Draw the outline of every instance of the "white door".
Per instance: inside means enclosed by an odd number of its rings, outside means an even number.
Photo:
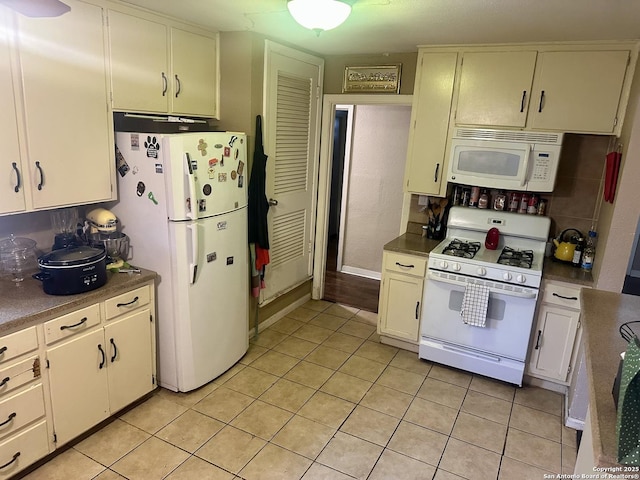
[[[265,54],[265,109],[263,126],[265,152],[268,156],[266,186],[267,198],[278,203],[269,209],[268,223],[270,246],[270,264],[266,267],[265,288],[262,292],[261,304],[265,303],[309,279],[312,275],[313,241],[315,229],[319,148],[320,109],[324,60],[271,42],[267,42]]]

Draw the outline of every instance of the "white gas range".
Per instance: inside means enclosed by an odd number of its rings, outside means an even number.
[[[549,234],[550,221],[548,217],[452,206],[447,225],[447,237],[429,255],[427,279],[422,305],[419,356],[425,359],[521,385],[539,288],[541,284],[545,245]],[[470,306],[469,297],[484,293],[485,304],[474,305],[477,322],[466,323],[463,304]],[[485,239],[490,228],[498,228],[500,235],[496,250],[485,248]]]

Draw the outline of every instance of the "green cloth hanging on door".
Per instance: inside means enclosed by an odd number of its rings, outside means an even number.
[[[623,362],[617,413],[616,433],[618,440],[618,462],[627,465],[640,465],[640,344],[636,336],[629,342]]]

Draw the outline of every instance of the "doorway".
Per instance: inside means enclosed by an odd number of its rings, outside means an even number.
[[[313,298],[329,300],[373,312],[377,311],[380,282],[382,251],[384,244],[403,232],[401,216],[406,204],[403,189],[404,168],[411,107],[411,96],[398,96],[382,98],[374,95],[326,95],[323,111],[318,210]]]

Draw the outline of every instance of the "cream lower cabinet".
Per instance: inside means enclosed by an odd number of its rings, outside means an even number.
[[[531,339],[530,357],[527,373],[532,376],[566,384],[570,381],[570,375],[577,351],[581,335],[580,316],[580,287],[566,284],[544,281],[542,297],[538,310],[536,326]]]
[[[50,446],[45,405],[45,387],[43,382],[41,358],[38,349],[36,327],[31,327],[0,338],[0,479],[11,477],[50,452]]]
[[[378,313],[378,331],[380,335],[388,336],[417,345],[422,306],[422,298],[427,259],[424,257],[383,251],[383,268]]]
[[[446,173],[446,159],[445,155],[457,60],[457,52],[426,52],[420,51],[419,55],[412,109],[411,128],[409,135],[405,181],[405,190],[412,193],[445,196],[447,183],[442,181]]]
[[[145,286],[76,312],[50,321],[45,324],[45,336],[55,342],[46,352],[49,374],[55,439],[57,448],[82,433],[155,388],[154,369],[154,331],[149,286]],[[96,310],[105,320],[93,325],[93,320]],[[64,332],[61,340],[59,332]]]

